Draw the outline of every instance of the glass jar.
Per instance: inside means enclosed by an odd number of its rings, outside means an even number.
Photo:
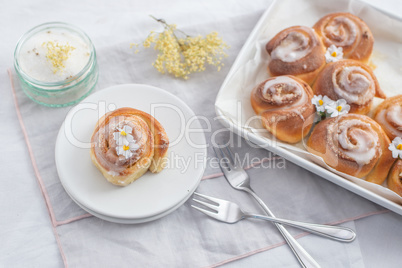
[[[51,107],[59,107],[68,106],[77,103],[88,95],[94,87],[98,79],[98,70],[95,47],[89,37],[80,29],[72,25],[61,22],[50,22],[34,27],[21,37],[17,44],[14,54],[14,67],[23,90],[28,97],[34,101],[40,104]],[[57,35],[63,39],[79,42],[80,48],[78,49],[81,53],[79,57],[75,56],[76,60],[81,61],[82,70],[79,64],[70,64],[76,68],[80,68],[66,78],[62,76],[63,70],[60,73],[60,79],[54,75],[56,71],[49,71],[50,66],[48,54],[44,55],[39,55],[39,50],[44,51],[46,42],[44,42],[40,45],[36,44],[34,49],[28,46],[38,41],[41,37],[47,34]],[[38,74],[42,75],[45,79],[38,78]],[[24,65],[31,65],[30,68],[25,68]],[[48,64],[47,68],[43,68],[44,64]],[[71,48],[75,51],[75,46]]]

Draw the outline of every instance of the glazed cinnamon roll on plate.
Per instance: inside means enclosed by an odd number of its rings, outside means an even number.
[[[312,84],[319,72],[325,64],[325,49],[321,41],[315,32],[311,28],[303,26],[295,26],[283,30],[271,39],[266,45],[266,49],[271,58],[268,67],[268,71],[271,76],[292,75],[304,80],[307,84]]]
[[[382,184],[387,177],[389,171],[394,161],[391,152],[388,148],[390,141],[379,124],[367,116],[356,114],[345,114],[340,116],[324,120],[318,123],[314,128],[307,142],[307,150],[311,153],[320,157],[331,167],[343,173],[360,178],[365,177],[367,181],[378,184]]]
[[[376,109],[374,113],[373,117],[382,127],[392,141],[396,137],[402,137],[402,95],[396,95],[398,96],[391,97],[384,100]]]
[[[182,100],[164,90],[146,85],[129,84],[116,86],[101,90],[89,96],[69,112],[61,128],[56,142],[55,159],[60,180],[66,191],[79,206],[96,216],[109,221],[124,223],[139,223],[157,219],[175,210],[189,198],[200,182],[206,166],[206,140],[203,132],[186,133],[187,129],[183,125],[191,119],[191,128],[202,129],[202,125],[193,112]],[[189,163],[185,168],[180,164],[183,158]]]
[[[327,95],[331,100],[345,99],[347,103],[351,106],[350,111],[352,113],[367,114],[371,109],[374,97],[385,98],[385,94],[381,89],[376,77],[370,67],[360,62],[353,60],[342,60],[327,64],[318,76],[313,86],[314,95]]]
[[[163,170],[166,161],[166,157],[169,145],[169,140],[163,126],[153,117],[146,113],[136,109],[125,107],[108,113],[99,120],[92,136],[90,153],[92,162],[102,173],[108,181],[116,185],[123,186],[128,185],[143,175],[148,169],[155,174]]]
[[[357,60],[364,63],[368,63],[373,50],[374,38],[369,28],[363,20],[356,16],[350,13],[332,13],[321,18],[313,27],[315,31],[320,37],[327,48],[334,45],[343,49],[344,58]]]
[[[261,116],[263,126],[278,139],[290,143],[298,143],[303,137],[307,135],[311,127],[312,116],[316,111],[311,101],[313,96],[312,90],[308,84],[300,79],[292,76],[278,76],[266,80],[255,87],[251,94],[251,104],[253,109],[257,115]]]

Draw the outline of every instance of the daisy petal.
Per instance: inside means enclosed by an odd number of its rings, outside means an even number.
[[[133,143],[134,139],[132,135],[128,134],[126,136],[126,140],[131,143],[132,141]]]
[[[126,125],[123,127],[124,131],[128,134],[131,134],[132,132],[132,128],[130,126]]]

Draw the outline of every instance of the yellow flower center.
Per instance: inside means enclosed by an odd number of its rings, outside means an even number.
[[[324,100],[318,100],[319,105],[322,106],[324,102],[322,101]]]
[[[123,145],[123,150],[126,151],[130,149],[130,147],[126,145]]]
[[[336,51],[332,52],[331,55],[332,57],[336,57],[337,55]]]
[[[337,106],[337,108],[336,109],[340,112],[342,110],[342,106]]]
[[[397,146],[395,147],[399,150],[402,150],[402,144],[400,144]]]
[[[128,134],[124,131],[122,131],[119,133],[123,136],[126,136]]]

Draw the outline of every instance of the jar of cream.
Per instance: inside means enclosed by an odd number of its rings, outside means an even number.
[[[42,105],[53,107],[61,107],[74,104],[86,97],[94,87],[98,78],[98,69],[95,49],[89,37],[80,29],[70,24],[59,22],[50,22],[35,27],[22,36],[18,42],[14,54],[14,67],[23,90],[29,98]]]

